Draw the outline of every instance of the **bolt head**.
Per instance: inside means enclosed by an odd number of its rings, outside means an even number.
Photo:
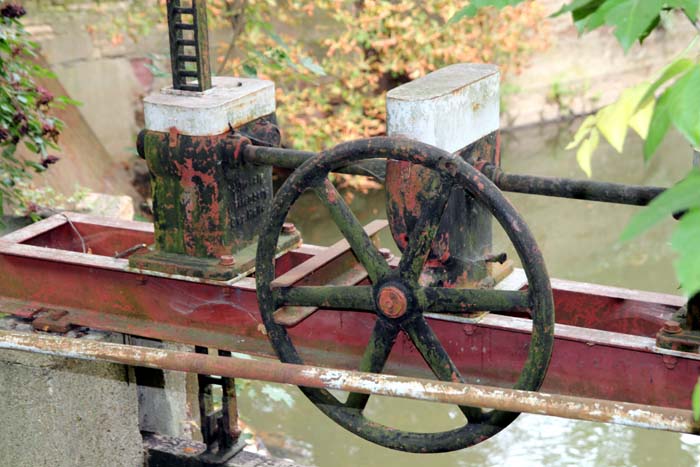
[[[681,329],[680,323],[677,322],[672,320],[669,320],[664,323],[662,330],[667,333],[670,334],[677,334],[682,332],[682,327]]]
[[[219,259],[219,264],[222,266],[231,266],[235,264],[235,260],[234,256],[230,255],[221,255]]]
[[[394,256],[389,248],[379,248],[379,252],[382,256],[384,258],[388,260],[392,258]]]
[[[392,318],[397,318],[402,316],[406,313],[408,306],[408,301],[403,291],[397,287],[393,286],[386,286],[378,293],[378,306],[380,311],[386,316]]]

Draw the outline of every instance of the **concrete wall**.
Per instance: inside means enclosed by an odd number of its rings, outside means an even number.
[[[178,372],[131,368],[123,365],[94,361],[86,361],[4,350],[0,354],[0,466],[25,467],[93,467],[97,466],[138,467],[143,465],[144,455],[140,430],[151,431],[175,437],[190,438],[192,434],[191,409],[187,403],[186,374]],[[80,329],[67,332],[67,337],[122,343],[126,342],[137,345],[183,350],[187,347],[117,334]],[[0,314],[0,329],[33,332],[31,325],[26,321]]]
[[[123,365],[80,361],[14,351],[2,351],[0,355],[0,456],[0,465],[18,467],[59,467],[94,466],[137,467],[143,463],[137,399],[137,386],[130,383],[126,369]],[[30,327],[10,318],[0,318],[0,327],[28,331]],[[93,333],[89,338],[113,340],[109,334]]]

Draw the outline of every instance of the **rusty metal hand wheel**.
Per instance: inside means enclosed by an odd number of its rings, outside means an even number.
[[[527,226],[497,187],[462,159],[432,146],[400,138],[371,138],[342,144],[307,161],[290,176],[276,194],[268,219],[261,232],[257,252],[257,294],[262,318],[273,347],[283,363],[303,363],[285,327],[275,322],[273,314],[280,306],[293,305],[376,312],[377,320],[360,364],[360,371],[381,372],[400,331],[407,335],[438,379],[446,381],[465,381],[423,315],[427,312],[505,311],[527,307],[531,311],[533,327],[528,354],[522,371],[514,388],[538,391],[545,376],[553,347],[554,310],[551,288],[542,256]],[[507,233],[523,264],[529,283],[528,291],[505,291],[424,287],[419,284],[419,277],[429,252],[453,183],[461,187],[487,207]],[[327,178],[329,172],[358,161],[375,158],[403,161],[421,165],[437,172],[441,182],[432,188],[440,192],[430,209],[424,209],[411,232],[398,267],[393,270],[378,251],[341,197]],[[367,271],[371,286],[306,286],[273,288],[275,247],[284,221],[292,204],[307,189],[313,189],[326,205],[357,258]],[[301,387],[304,394],[324,413],[343,427],[365,439],[386,447],[404,451],[426,453],[452,451],[476,444],[494,435],[515,419],[518,414],[470,407],[459,407],[469,422],[458,429],[434,433],[422,433],[402,431],[373,422],[363,415],[369,395],[352,393],[344,403],[326,390]]]

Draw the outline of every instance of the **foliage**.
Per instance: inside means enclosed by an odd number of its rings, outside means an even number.
[[[410,0],[399,2],[391,0],[321,0],[314,2],[295,0],[210,0],[208,20],[212,30],[226,25],[231,32],[231,41],[212,45],[216,56],[216,73],[260,77],[274,80],[277,86],[278,114],[286,136],[286,144],[310,150],[317,150],[341,140],[377,135],[385,133],[384,92],[394,86],[422,76],[443,66],[458,62],[489,62],[498,64],[503,74],[517,72],[531,53],[547,46],[543,8],[531,0],[491,2],[475,0],[470,5],[524,3],[517,7],[479,11],[458,24],[447,22],[459,10],[448,0]],[[135,38],[164,18],[164,0],[149,4],[144,0],[134,0],[131,6],[109,30],[115,43],[126,37]]]
[[[22,188],[33,172],[42,172],[59,160],[57,156],[49,154],[49,149],[57,150],[57,141],[63,126],[62,122],[50,114],[52,108],[72,102],[64,97],[55,98],[48,90],[36,85],[35,80],[40,77],[52,77],[50,72],[31,61],[36,55],[37,45],[29,39],[20,19],[25,13],[24,8],[14,3],[5,3],[0,9],[0,151],[0,214],[2,214],[4,201],[22,208],[27,206],[25,192]],[[21,159],[15,156],[18,144],[23,144],[33,153],[39,155],[38,161]]]
[[[499,64],[503,75],[517,73],[532,53],[547,46],[547,33],[543,7],[536,2],[528,0],[516,7],[482,10],[456,24],[448,22],[460,9],[448,0],[409,0],[398,2],[391,0],[321,0],[314,2],[295,0],[210,0],[208,4],[210,28],[227,26],[231,33],[230,41],[213,45],[217,74],[256,76],[273,80],[277,87],[278,115],[287,145],[309,150],[318,150],[344,140],[385,134],[384,94],[386,90],[447,65],[459,62],[489,62]],[[143,0],[134,0],[134,12],[127,14],[138,30],[151,22],[152,15],[166,16],[162,13],[163,0],[148,13]],[[357,180],[344,180],[358,187]],[[126,36],[137,37],[131,29]],[[477,0],[470,5],[489,3]]]
[[[304,12],[303,23],[328,23],[328,29],[336,32],[314,46],[326,53],[318,60],[327,75],[314,84],[290,78],[286,70],[270,70],[263,74],[281,85],[277,100],[281,103],[279,115],[287,134],[287,144],[307,149],[316,150],[343,140],[384,134],[386,130],[384,103],[385,91],[400,84],[420,77],[443,66],[459,62],[489,62],[499,64],[503,74],[517,72],[532,52],[546,47],[543,9],[536,3],[529,2],[516,8],[482,11],[472,19],[455,24],[447,24],[457,9],[447,0],[406,1],[376,0],[360,2],[348,0],[322,0],[314,3],[311,9],[308,5],[291,7],[290,17]]]

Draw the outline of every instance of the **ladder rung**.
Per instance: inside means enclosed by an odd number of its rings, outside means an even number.
[[[188,7],[173,7],[173,12],[177,14],[186,14],[193,15],[194,13],[194,8]]]
[[[195,25],[193,24],[181,23],[177,23],[173,26],[175,26],[175,29],[182,30],[193,30],[195,29]]]
[[[196,40],[186,39],[177,39],[176,42],[178,46],[195,46],[197,45],[197,41]]]
[[[196,55],[178,55],[177,58],[178,61],[195,62],[197,62],[198,58]]]
[[[178,89],[186,91],[193,91],[200,92],[201,90],[202,89],[198,86],[200,85],[184,85],[184,84],[178,86]]]
[[[198,77],[198,75],[197,71],[185,70],[178,70],[178,75],[182,77]]]

